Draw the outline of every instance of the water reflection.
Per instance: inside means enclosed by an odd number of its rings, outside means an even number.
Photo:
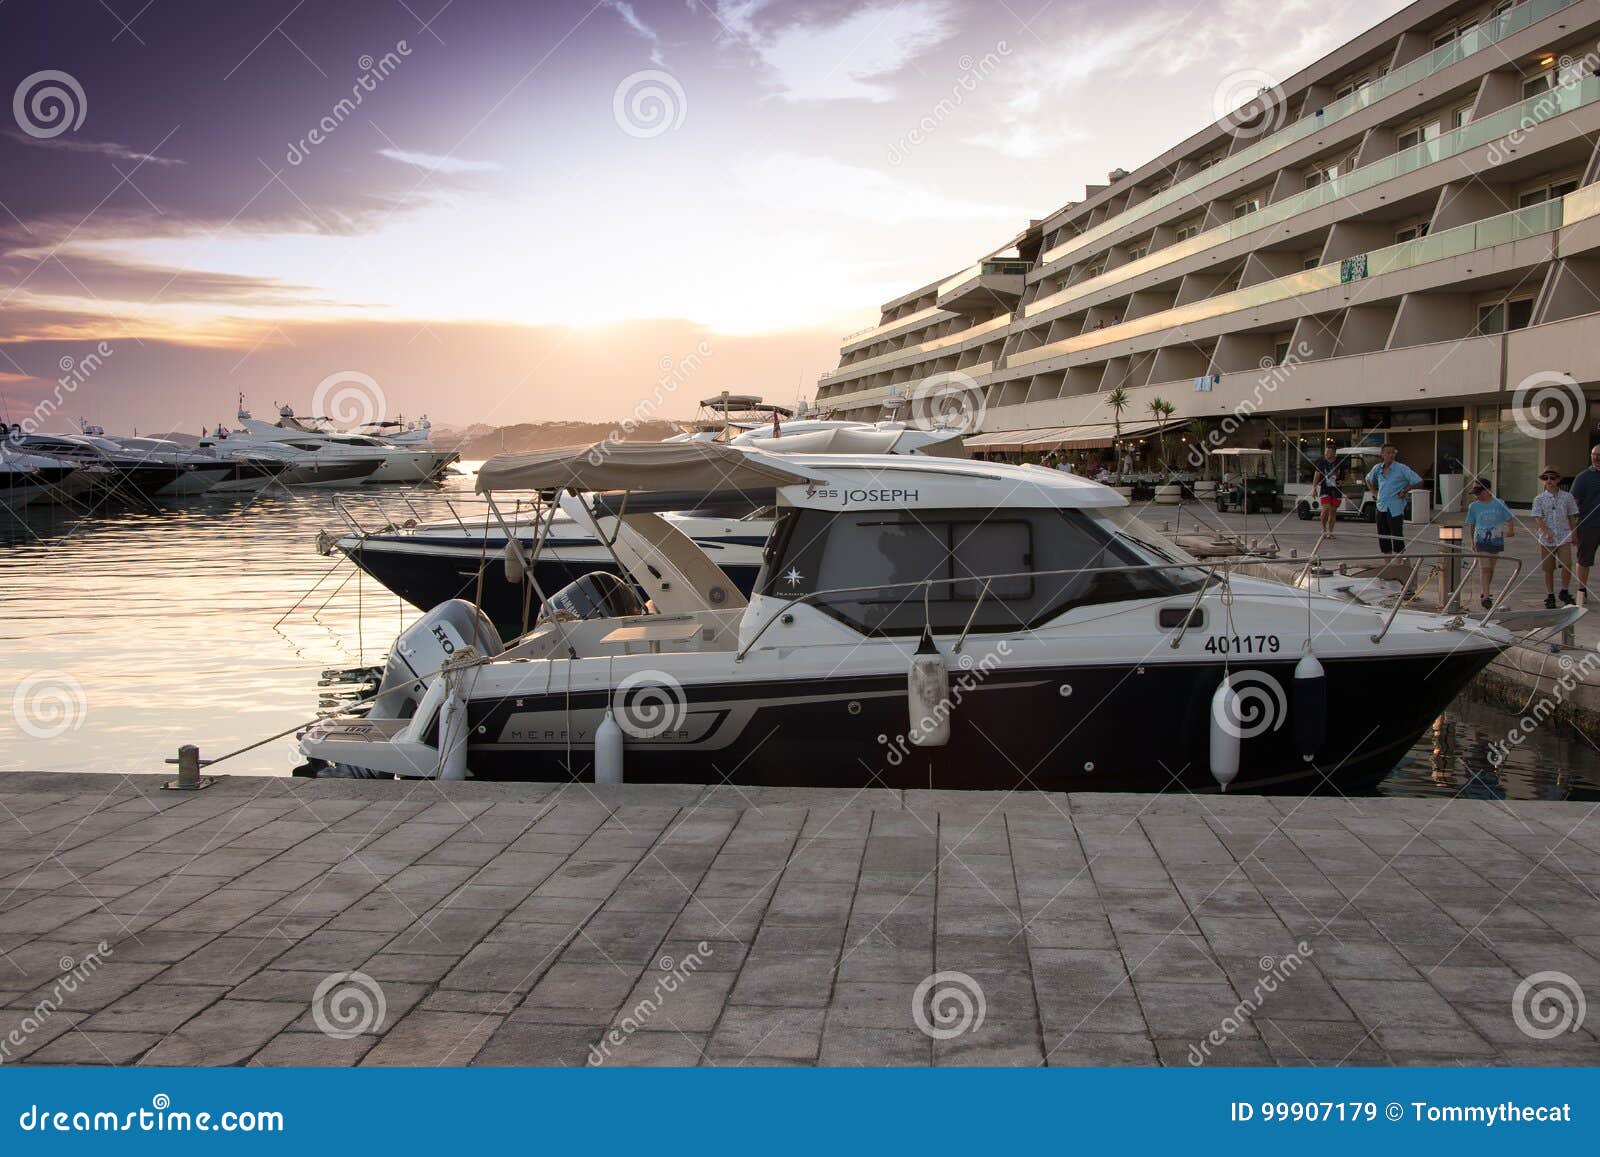
[[[241,747],[370,693],[389,644],[417,613],[351,566],[315,553],[317,533],[342,528],[333,493],[204,497],[161,504],[161,509],[117,508],[87,518],[69,511],[29,508],[24,521],[0,515],[0,643],[6,658],[5,698],[25,674],[60,671],[82,688],[82,709],[57,735],[29,734],[10,710],[0,710],[0,769],[158,771],[181,743],[198,743],[208,758]],[[1402,796],[1600,800],[1600,753],[1567,723],[1546,722],[1494,767],[1490,744],[1503,742],[1518,719],[1491,704],[1462,699],[1434,724],[1376,794]],[[362,488],[354,499],[370,524],[410,517],[442,518],[471,493],[470,479],[461,476],[435,488]],[[284,775],[299,760],[291,738],[280,739],[228,762],[219,771]]]

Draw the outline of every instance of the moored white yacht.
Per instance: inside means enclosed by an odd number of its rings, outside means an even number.
[[[194,447],[168,439],[133,436],[107,436],[103,428],[80,420],[80,433],[86,437],[113,445],[147,463],[173,467],[179,471],[177,477],[154,492],[161,497],[191,496],[207,492],[232,473],[232,466]]]
[[[313,422],[298,420],[289,404],[279,405],[277,423],[255,420],[241,402],[237,417],[245,432],[254,439],[265,442],[281,442],[298,449],[344,459],[370,459],[377,462],[377,468],[364,480],[368,482],[424,482],[436,478],[460,456],[455,451],[400,445],[361,434],[330,431]]]
[[[31,504],[63,501],[70,496],[68,481],[80,470],[76,464],[59,459],[11,449],[0,438],[0,509],[16,511]]]
[[[199,450],[235,464],[234,472],[215,488],[223,492],[256,490],[274,481],[290,486],[320,488],[357,486],[369,479],[382,465],[381,459],[368,455],[355,456],[321,447],[308,447],[278,438],[260,438],[245,430],[230,430],[219,425],[215,432],[202,436],[198,444]]]
[[[665,441],[672,442],[695,441],[726,441],[738,434],[759,429],[770,429],[795,415],[792,408],[764,401],[760,395],[742,395],[725,393],[699,401],[697,416],[678,433]]]
[[[16,429],[8,438],[12,449],[72,464],[79,468],[67,481],[81,494],[93,493],[116,500],[144,503],[163,493],[190,471],[182,464],[150,459],[138,452],[126,449],[114,441],[99,434],[25,434]]]
[[[301,733],[309,770],[422,777],[1004,789],[1201,790],[1223,786],[1299,792],[1360,789],[1384,777],[1465,683],[1514,640],[1505,626],[1455,615],[1369,607],[1234,572],[1227,563],[1199,564],[1138,521],[1113,489],[1044,468],[919,457],[794,455],[696,442],[587,447],[493,458],[477,476],[481,492],[627,491],[774,487],[777,513],[748,602],[690,540],[651,512],[593,519],[591,533],[612,546],[634,585],[600,574],[544,595],[545,609],[533,631],[506,641],[470,603],[454,600],[427,614],[399,638],[368,716],[327,718]],[[1540,627],[1560,628],[1582,611],[1538,612]],[[531,574],[519,553],[511,569]]]

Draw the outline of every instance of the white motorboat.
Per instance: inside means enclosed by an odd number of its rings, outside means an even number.
[[[559,592],[546,592],[535,629],[507,641],[471,602],[439,605],[399,637],[368,715],[325,718],[300,734],[306,773],[783,785],[1080,790],[1356,790],[1382,779],[1471,678],[1514,639],[1492,620],[1358,604],[1235,572],[1227,562],[1200,564],[1138,521],[1113,489],[1050,469],[914,456],[777,454],[707,442],[584,447],[494,458],[479,471],[478,488],[492,503],[506,492],[710,490],[775,488],[777,512],[751,599],[745,600],[700,548],[656,513],[595,514],[569,498],[562,506],[611,549],[633,585],[612,574],[587,575]],[[1539,627],[1561,629],[1582,611],[1537,612]],[[513,576],[537,576],[520,550],[506,559]]]
[[[250,437],[263,442],[279,442],[304,451],[323,454],[342,460],[376,460],[376,469],[363,481],[372,482],[425,482],[436,478],[460,456],[456,451],[398,445],[361,434],[336,432],[323,429],[315,422],[298,420],[289,404],[278,405],[278,421],[271,423],[254,419],[241,403],[237,419]]]

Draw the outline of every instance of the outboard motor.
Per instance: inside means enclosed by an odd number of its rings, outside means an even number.
[[[560,621],[586,621],[595,619],[631,617],[646,614],[646,606],[637,591],[614,573],[607,571],[594,571],[580,577],[549,596],[541,607],[537,620],[538,625]]]
[[[388,658],[369,718],[409,718],[414,714],[427,689],[444,663],[461,650],[471,646],[483,657],[493,657],[504,649],[503,641],[490,621],[470,601],[455,599],[440,604],[423,616],[400,636]]]

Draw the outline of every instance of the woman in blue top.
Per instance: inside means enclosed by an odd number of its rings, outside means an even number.
[[[1474,500],[1466,506],[1464,526],[1479,564],[1480,603],[1486,611],[1492,608],[1490,593],[1498,555],[1504,551],[1506,538],[1515,532],[1514,516],[1508,506],[1493,495],[1487,483],[1482,478],[1473,482],[1471,489]]]

